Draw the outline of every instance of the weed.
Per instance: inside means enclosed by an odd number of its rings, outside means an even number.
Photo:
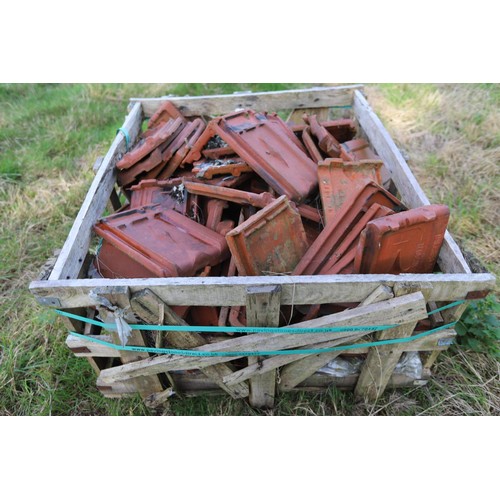
[[[462,316],[455,328],[457,332],[459,346],[478,352],[491,354],[500,360],[500,303],[494,295],[488,295],[485,299],[471,302]]]

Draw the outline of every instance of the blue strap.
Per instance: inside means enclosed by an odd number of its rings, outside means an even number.
[[[156,354],[165,354],[186,356],[193,357],[236,357],[259,356],[287,355],[308,354],[319,354],[323,353],[379,346],[383,345],[396,344],[411,342],[424,337],[441,330],[453,327],[458,322],[455,322],[409,337],[362,343],[319,349],[297,349],[266,351],[226,351],[222,352],[161,348],[157,348],[138,346],[122,346],[101,340],[95,337],[91,337],[74,332],[70,332],[70,335],[112,348],[116,350],[125,351],[144,352]]]
[[[128,132],[125,128],[121,127],[117,130],[117,134],[120,132],[124,135],[126,143],[126,149],[128,152],[130,145],[131,142],[130,137]]]

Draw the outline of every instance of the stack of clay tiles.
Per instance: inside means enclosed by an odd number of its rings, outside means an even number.
[[[432,205],[408,210],[391,190],[389,171],[366,140],[358,136],[357,126],[352,119],[321,121],[314,115],[304,115],[302,123],[286,123],[276,114],[245,109],[206,121],[203,117],[185,118],[172,102],[166,101],[151,119],[138,141],[117,163],[117,182],[128,201],[119,211],[98,221],[94,228],[102,243],[95,261],[96,271],[105,278],[123,278],[280,275],[429,273],[434,271],[448,221],[449,209],[442,205]],[[244,308],[190,307],[181,312],[195,324],[239,326],[245,324]],[[301,312],[307,317],[314,313],[314,307]]]

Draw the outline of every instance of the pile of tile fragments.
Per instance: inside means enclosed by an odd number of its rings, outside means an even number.
[[[93,229],[103,242],[94,263],[99,275],[108,278],[286,275],[309,275],[375,273],[428,273],[434,270],[450,213],[446,206],[434,205],[408,210],[397,197],[383,186],[389,187],[387,170],[366,140],[359,137],[355,123],[349,119],[319,122],[317,116],[304,114],[302,124],[286,123],[276,114],[243,109],[207,122],[201,117],[185,118],[172,102],[166,101],[150,120],[138,143],[117,162],[118,181],[129,202],[115,213],[99,221]],[[245,324],[244,308],[187,308],[176,311],[196,324],[241,326]],[[307,317],[319,314],[319,307],[302,311]]]

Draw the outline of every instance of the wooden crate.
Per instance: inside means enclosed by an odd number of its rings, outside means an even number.
[[[90,257],[89,250],[93,238],[92,227],[110,202],[115,210],[119,205],[115,189],[116,175],[115,163],[126,150],[125,136],[119,132],[101,163],[66,241],[48,278],[30,283],[30,290],[41,305],[92,318],[98,313],[102,320],[114,322],[113,308],[121,310],[129,322],[137,321],[131,310],[146,324],[182,324],[168,306],[186,305],[211,306],[246,306],[248,326],[277,326],[280,306],[333,303],[358,303],[359,307],[314,321],[305,326],[328,327],[393,324],[397,327],[374,334],[368,332],[330,333],[306,342],[303,335],[268,335],[259,333],[212,343],[196,333],[174,332],[167,335],[169,346],[202,351],[280,350],[306,346],[327,347],[365,342],[368,336],[380,340],[413,336],[417,322],[427,316],[427,311],[461,300],[480,298],[494,288],[495,276],[485,273],[473,273],[451,235],[447,233],[437,262],[442,273],[389,275],[276,276],[143,279],[84,279]],[[228,357],[193,357],[122,351],[69,335],[66,342],[75,355],[87,357],[97,373],[97,388],[109,398],[140,393],[149,404],[159,404],[175,392],[191,395],[226,393],[236,398],[247,397],[255,407],[271,407],[277,394],[283,391],[304,390],[322,390],[331,385],[353,390],[359,398],[374,400],[388,387],[424,385],[430,377],[430,369],[441,351],[447,349],[456,334],[452,326],[411,342],[379,346],[349,348],[341,351],[307,355],[295,354],[243,358],[249,361],[236,367]],[[399,197],[410,209],[430,203],[394,142],[366,100],[359,85],[273,92],[194,97],[169,97],[186,116],[196,115],[213,116],[227,113],[239,108],[273,111],[290,110],[293,117],[312,111],[325,119],[332,110],[350,113],[357,121],[361,132],[383,160]],[[140,132],[143,121],[154,113],[165,98],[132,99],[124,125],[133,144]],[[365,356],[360,373],[341,377],[319,374],[318,369],[341,354]],[[118,344],[117,334],[65,316],[69,330]],[[394,368],[404,352],[420,352],[423,365],[422,375],[417,377],[395,373]],[[440,319],[446,324],[457,321],[467,306],[466,302],[442,311]],[[145,345],[145,332],[134,329],[129,345]],[[437,314],[431,318],[436,325]]]

